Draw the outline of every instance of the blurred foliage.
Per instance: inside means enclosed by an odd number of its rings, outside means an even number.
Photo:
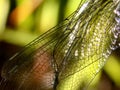
[[[3,32],[3,31],[5,28],[7,18],[10,6],[9,1],[7,0],[0,0],[0,36]],[[0,39],[1,39],[1,38],[0,37]]]
[[[1,0],[0,3],[0,13],[3,13],[1,17],[0,15],[0,33],[0,39],[3,41],[22,46],[26,45],[29,42],[42,33],[61,22],[67,15],[68,17],[68,12],[69,14],[71,13],[77,8],[79,0],[74,1],[72,0],[10,0],[12,1],[6,0]],[[16,41],[15,39],[16,37]]]
[[[0,41],[12,44],[14,45],[23,46],[25,45],[47,30],[61,22],[64,18],[71,14],[76,9],[79,4],[79,1],[81,0],[0,0]],[[120,55],[120,51],[119,49],[116,53],[119,55],[117,57],[116,54],[113,54],[109,59],[104,69],[107,74],[111,79],[113,83],[119,87],[120,87],[120,58],[119,53]]]

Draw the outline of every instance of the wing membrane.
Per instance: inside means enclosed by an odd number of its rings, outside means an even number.
[[[44,34],[40,36],[30,43],[23,48],[25,49],[22,50],[7,61],[3,67],[2,72],[2,77],[6,80],[2,80],[1,83],[1,89],[6,90],[11,87],[11,90],[15,89],[16,90],[20,89],[21,90],[30,90],[28,89],[36,90],[40,89],[41,90],[47,90],[52,88],[54,83],[54,70],[52,65],[53,51],[55,45],[59,38],[64,37],[63,33],[64,34],[68,34],[66,32],[66,27],[69,23],[68,21],[71,19],[72,15],[69,17],[63,22],[55,27],[51,29],[47,32]],[[14,86],[16,87],[12,87],[12,85]]]
[[[110,0],[102,1],[104,0],[98,0],[100,1],[96,2],[97,6],[93,5],[89,8],[86,10],[88,14],[90,13],[90,15],[87,16],[83,14],[81,15],[84,15],[79,18],[81,20],[85,16],[84,21],[82,21],[79,25],[79,32],[77,32],[77,36],[76,36],[71,44],[68,44],[72,41],[70,41],[71,35],[70,35],[63,40],[67,42],[60,42],[58,47],[56,47],[55,58],[55,60],[60,60],[59,57],[62,55],[66,57],[62,57],[62,63],[58,63],[59,70],[60,74],[59,73],[58,79],[59,83],[57,87],[58,90],[83,90],[93,79],[100,70],[104,65],[106,61],[106,60],[111,53],[113,49],[110,47],[114,47],[115,46],[113,42],[117,40],[116,39],[114,36],[114,31],[116,22],[114,21],[115,16],[113,12],[115,8],[115,7],[114,3]],[[61,50],[62,47],[64,47],[65,48]],[[94,11],[92,10],[97,9]],[[60,62],[58,61],[57,61],[55,62]],[[65,51],[66,49],[66,53]]]
[[[57,26],[53,28],[30,43],[22,50],[7,61],[2,70],[2,75],[3,79],[1,82],[0,88],[3,90],[16,90],[51,90],[54,88],[58,90],[76,90],[83,89],[88,86],[93,79],[100,70],[104,65],[106,61],[106,60],[111,53],[114,47],[115,47],[115,43],[117,38],[115,38],[115,27],[116,23],[114,19],[115,17],[114,13],[113,12],[116,6],[115,5],[112,0],[89,0],[85,3],[81,1],[79,6],[77,10],[62,23]]]

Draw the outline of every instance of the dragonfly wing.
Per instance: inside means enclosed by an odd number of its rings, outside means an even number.
[[[56,77],[58,78],[58,82],[57,89],[60,90],[77,90],[82,89],[88,85],[96,75],[103,66],[105,64],[106,60],[111,53],[113,49],[116,42],[115,25],[116,24],[114,19],[115,17],[113,11],[115,8],[114,3],[110,0],[88,0],[91,1],[86,8],[86,9],[78,11],[78,15],[76,12],[74,13],[69,17],[61,24],[56,27],[55,27],[36,39],[27,45],[22,51],[15,55],[8,61],[7,61],[2,70],[2,77],[4,78],[1,82],[0,87],[5,90],[9,90],[11,86],[11,90],[15,89],[16,90],[49,90],[53,89],[54,84],[56,81]],[[56,74],[56,70],[59,72],[57,77]],[[53,66],[56,65],[56,67]]]
[[[115,8],[115,7],[114,3],[110,0],[105,0],[107,1],[102,0],[98,0],[97,5],[94,4],[92,7],[85,11],[90,15],[86,16],[84,14],[80,17],[80,21],[81,19],[85,20],[80,23],[78,28],[79,30],[76,35],[75,37],[71,37],[70,33],[65,39],[64,37],[64,42],[60,42],[58,47],[56,47],[54,57],[57,63],[58,63],[59,71],[58,79],[59,83],[57,87],[58,90],[82,90],[87,87],[90,83],[95,77],[96,75],[104,65],[106,61],[106,60],[111,53],[114,48],[116,42],[115,29],[115,25],[116,23],[114,19],[115,17],[113,11]],[[62,60],[61,62],[59,58],[60,57],[63,56],[65,56],[61,58]],[[72,43],[71,41],[72,39],[71,38],[72,38],[74,39]],[[75,30],[74,28],[73,32]],[[63,47],[64,49],[61,48]]]
[[[53,57],[53,50],[56,43],[61,37],[64,37],[63,33],[64,34],[66,34],[66,26],[70,23],[68,22],[72,15],[69,17],[63,22],[55,27],[51,29],[47,32],[44,34],[40,36],[36,39],[24,47],[24,49],[20,51],[20,52],[16,54],[6,62],[4,66],[3,65],[2,74],[3,79],[1,82],[0,88],[3,90],[8,90],[8,88],[12,90],[19,90],[17,89],[24,90],[44,90],[48,90],[52,88],[53,88],[54,80],[54,70],[53,66],[52,66],[54,62],[52,61]]]

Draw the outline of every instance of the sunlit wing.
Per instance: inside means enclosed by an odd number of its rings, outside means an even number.
[[[54,59],[57,63],[58,69],[59,71],[57,72],[60,72],[58,76],[58,83],[59,83],[57,87],[58,90],[82,90],[86,88],[88,88],[87,87],[95,77],[96,75],[104,65],[105,64],[107,59],[113,50],[114,50],[116,41],[117,41],[117,33],[115,29],[115,23],[116,25],[115,19],[115,15],[113,12],[115,8],[116,7],[114,2],[111,0],[95,0],[95,2],[91,1],[92,2],[89,6],[83,13],[86,13],[80,15],[77,21],[81,21],[79,24],[78,28],[78,32],[74,33],[75,31],[74,32],[75,29],[68,35],[69,36],[60,40],[64,40],[64,42],[60,41],[57,45],[54,52]],[[70,37],[74,37],[74,39],[70,39],[72,38]]]
[[[0,89],[3,90],[52,90],[53,88],[59,90],[79,90],[87,87],[95,77],[96,75],[104,65],[106,61],[106,60],[111,53],[115,46],[116,40],[117,42],[115,27],[116,24],[115,19],[115,15],[113,12],[116,6],[113,2],[112,0],[87,0],[89,1],[85,3],[80,1],[80,5],[78,9],[62,23],[51,29],[47,32],[36,39],[27,45],[23,50],[16,54],[8,61],[6,63],[3,67],[2,72],[2,76],[3,78],[0,85]]]
[[[17,53],[6,62],[2,69],[2,73],[1,75],[3,79],[2,80],[0,84],[0,89],[3,90],[19,90],[17,89],[24,90],[30,90],[28,89],[37,90],[46,90],[53,89],[54,84],[55,82],[54,77],[55,79],[55,71],[53,59],[53,55],[54,47],[58,41],[60,39],[67,36],[70,32],[71,34],[71,30],[68,30],[68,28],[71,23],[74,13],[77,13],[75,12],[72,14],[67,18],[60,24],[47,31],[47,32],[37,38],[33,41],[27,45],[18,53]],[[80,4],[81,7],[82,3],[82,1]]]
[[[66,26],[69,25],[69,20],[71,19],[72,15],[71,15],[60,24],[55,27],[54,27],[27,45],[18,53],[17,53],[7,61],[3,67],[2,71],[2,75],[3,79],[1,82],[0,88],[3,90],[8,90],[8,88],[12,90],[14,89],[15,90],[19,89],[22,90],[32,90],[48,90],[52,88],[53,88],[54,81],[54,77],[53,60],[52,62],[53,56],[53,50],[56,43],[60,38],[65,36],[64,34],[70,33],[70,29],[68,33],[68,31],[66,31]]]

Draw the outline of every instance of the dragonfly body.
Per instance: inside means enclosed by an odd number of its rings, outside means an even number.
[[[5,89],[5,87],[10,87],[8,86],[12,84],[10,83],[16,84],[15,89],[18,90],[50,90],[54,88],[54,89],[61,90],[81,90],[86,89],[97,74],[104,65],[107,59],[114,49],[115,49],[117,40],[119,36],[119,32],[120,26],[119,28],[120,18],[119,20],[120,14],[120,6],[119,1],[115,4],[113,0],[88,0],[85,2],[86,1],[81,1],[79,6],[77,10],[61,24],[53,28],[41,36],[39,37],[29,44],[20,52],[14,56],[8,61],[7,61],[2,70],[2,77],[4,78],[1,82],[1,88]]]

